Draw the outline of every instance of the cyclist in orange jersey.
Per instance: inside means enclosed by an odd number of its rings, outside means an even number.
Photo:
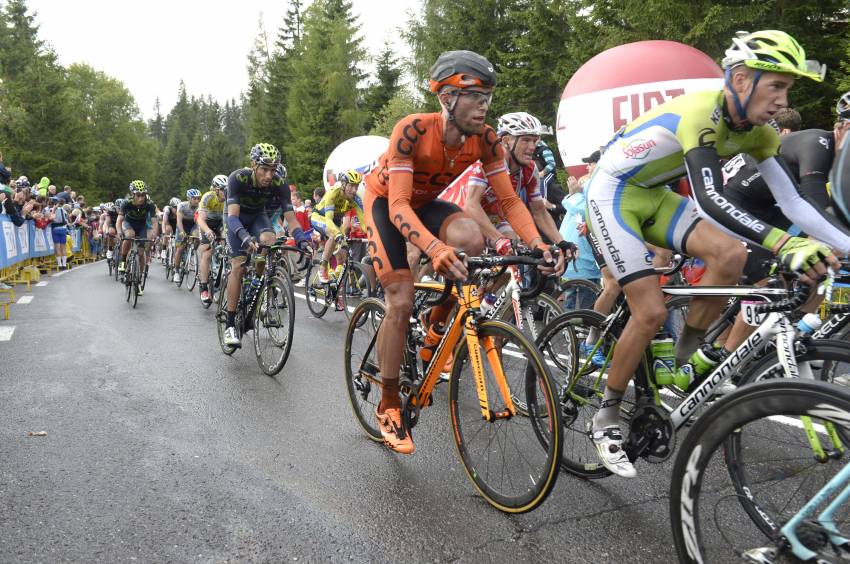
[[[375,412],[386,445],[394,451],[407,454],[414,452],[413,442],[401,419],[398,377],[406,332],[412,309],[414,286],[406,255],[406,240],[428,255],[436,272],[451,279],[465,279],[469,272],[454,250],[459,248],[472,255],[481,254],[485,241],[477,224],[454,204],[437,198],[449,183],[475,161],[479,159],[509,223],[527,245],[542,249],[546,258],[552,259],[549,249],[542,241],[530,213],[513,189],[506,169],[504,151],[495,131],[484,123],[497,79],[492,64],[483,57],[470,51],[443,52],[430,70],[430,90],[438,96],[442,111],[438,113],[409,115],[395,125],[387,151],[380,157],[378,166],[366,177],[365,223],[373,265],[385,291],[386,315],[381,325],[377,343],[382,383],[381,401]],[[562,272],[564,259],[560,258],[554,268],[546,269],[547,273]]]

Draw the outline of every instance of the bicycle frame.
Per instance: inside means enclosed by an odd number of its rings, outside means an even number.
[[[480,353],[477,329],[477,316],[480,306],[480,300],[475,284],[457,284],[452,289],[452,294],[458,301],[459,306],[456,315],[448,321],[444,335],[439,343],[415,397],[417,406],[426,406],[431,404],[433,390],[440,376],[442,368],[449,359],[452,352],[465,334],[477,392],[483,418],[488,421],[500,418],[515,416],[516,410],[505,376],[502,371],[497,349],[492,337],[484,338],[484,346],[506,408],[505,412],[495,413],[489,409],[483,362]],[[414,288],[438,291],[443,290],[443,285],[435,283],[415,283]]]

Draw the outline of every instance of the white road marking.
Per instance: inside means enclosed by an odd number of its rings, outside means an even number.
[[[70,272],[82,269],[92,265],[100,263],[102,261],[96,261],[98,262],[88,263],[81,265],[76,266],[71,269],[60,271],[56,273],[51,276],[53,278],[57,277],[62,276]]]
[[[38,282],[35,286],[39,287],[43,287],[48,285],[48,282],[46,281],[40,281],[42,282]]]
[[[16,326],[0,326],[0,341],[7,341],[11,340],[13,334]]]
[[[25,295],[27,296],[23,296],[16,301],[16,305],[19,304],[28,304],[33,301],[34,296],[30,295]]]

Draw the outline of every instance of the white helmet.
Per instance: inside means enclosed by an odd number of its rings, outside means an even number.
[[[180,203],[180,199],[176,197],[174,197],[169,200],[169,206],[173,208],[176,208]]]
[[[524,112],[514,112],[500,116],[497,125],[497,133],[499,137],[506,135],[516,136],[529,135],[540,135],[545,134],[551,131],[543,126],[539,120],[531,114]]]
[[[844,119],[850,120],[850,90],[840,97],[836,107],[836,110],[839,118]]]
[[[214,177],[212,181],[212,186],[219,189],[225,189],[228,183],[228,179],[226,175],[219,174]]]

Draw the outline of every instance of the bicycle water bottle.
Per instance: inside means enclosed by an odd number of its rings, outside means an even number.
[[[492,309],[496,301],[496,297],[493,293],[487,292],[481,301],[480,308],[481,314],[486,316]]]
[[[655,335],[650,344],[653,357],[653,370],[657,385],[670,385],[674,383],[675,363],[675,359],[674,342],[672,336],[668,333],[661,331]]]
[[[260,280],[257,276],[252,276],[248,282],[248,289],[246,298],[246,302],[250,304],[252,302],[255,295],[260,285]]]
[[[798,322],[797,329],[801,335],[810,335],[821,328],[823,322],[817,314],[812,313],[808,313]]]

